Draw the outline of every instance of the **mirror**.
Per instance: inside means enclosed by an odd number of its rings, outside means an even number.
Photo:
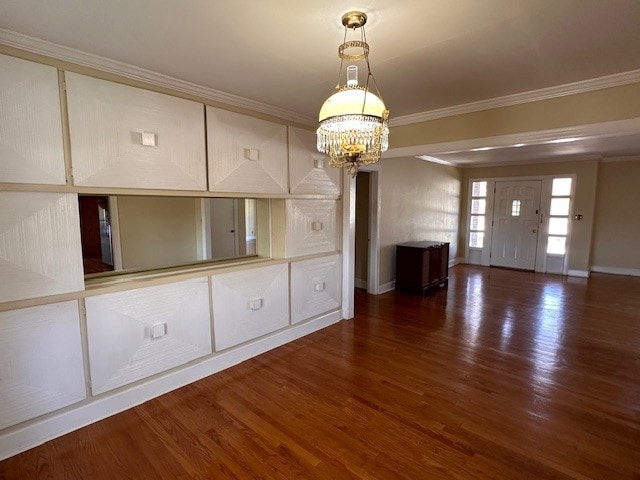
[[[79,203],[83,261],[85,275],[98,276],[116,272],[128,272],[150,270],[175,266],[256,256],[263,252],[268,252],[268,230],[269,200],[249,198],[214,198],[155,196],[113,196],[79,195]]]

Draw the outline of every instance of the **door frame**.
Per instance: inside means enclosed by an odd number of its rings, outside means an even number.
[[[535,215],[537,216],[537,225],[535,231],[536,236],[535,247],[535,257],[533,260],[533,266],[531,269],[527,268],[522,270],[531,271],[535,271],[536,266],[540,257],[541,242],[540,241],[542,225],[541,221],[542,215],[542,205],[543,181],[531,179],[525,180],[516,180],[498,179],[493,182],[493,200],[491,222],[491,243],[489,247],[490,254],[489,259],[490,265],[494,267],[493,260],[494,262],[493,253],[495,236],[494,234],[497,227],[496,222],[496,197],[497,187],[499,183],[513,183],[536,182],[538,185],[537,206]],[[489,221],[488,216],[485,220]],[[511,267],[515,269],[519,267]]]
[[[465,229],[463,233],[463,240],[465,247],[465,263],[490,266],[490,254],[493,232],[493,228],[489,225],[485,229],[484,245],[482,249],[474,249],[469,247],[470,218],[470,207],[472,187],[473,182],[482,181],[487,181],[487,209],[485,214],[487,219],[493,219],[493,215],[495,196],[495,181],[518,181],[541,180],[541,188],[540,209],[544,216],[539,228],[535,267],[534,272],[543,273],[547,271],[548,257],[559,257],[555,255],[547,255],[546,250],[546,244],[548,236],[548,212],[550,207],[552,182],[554,178],[572,178],[571,197],[569,211],[569,218],[572,219],[575,200],[577,174],[573,173],[559,173],[551,175],[514,176],[496,177],[476,177],[468,179],[467,192],[467,204],[464,211],[466,216],[465,221]],[[570,254],[572,233],[572,224],[570,220],[568,228],[566,250],[562,260],[562,275],[569,275],[568,258]]]
[[[369,195],[368,250],[367,289],[367,293],[376,295],[380,294],[379,270],[380,264],[380,227],[381,207],[380,177],[382,170],[382,166],[378,164],[363,166],[360,171],[369,173]]]
[[[342,313],[343,320],[354,318],[355,261],[355,206],[356,182],[346,171],[343,171],[342,210]],[[362,167],[361,171],[374,172],[374,174],[370,179],[370,218],[369,227],[371,240],[369,244],[369,267],[367,283],[367,293],[380,294],[379,274],[380,240],[381,194],[380,190],[382,170],[382,165],[376,164]]]

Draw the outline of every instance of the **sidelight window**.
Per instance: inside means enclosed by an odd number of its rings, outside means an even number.
[[[570,200],[572,182],[572,178],[554,178],[552,184],[552,193],[549,214],[549,224],[547,250],[547,254],[564,255],[566,252],[566,248],[569,222]]]
[[[487,181],[482,181],[480,182],[472,182],[471,197],[470,226],[469,247],[476,248],[482,248],[484,244],[484,240],[486,221],[486,211]]]

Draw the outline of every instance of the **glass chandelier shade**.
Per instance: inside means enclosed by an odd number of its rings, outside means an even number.
[[[388,149],[388,119],[389,113],[380,95],[372,75],[368,59],[369,47],[365,40],[364,29],[366,14],[359,12],[349,12],[343,16],[342,22],[345,27],[345,41],[339,48],[339,56],[342,60],[340,68],[337,91],[326,100],[320,109],[317,133],[317,147],[320,152],[330,155],[330,166],[346,169],[352,176],[356,176],[360,166],[375,163],[380,159],[381,153]],[[367,78],[364,86],[358,85],[358,69],[356,65],[348,65],[345,85],[340,85],[340,76],[342,72],[342,64],[345,59],[351,61],[365,60],[367,69]],[[347,28],[361,28],[362,34],[361,40],[346,42]],[[368,89],[370,78],[376,87],[377,95]],[[362,49],[358,54],[348,53],[354,50]]]

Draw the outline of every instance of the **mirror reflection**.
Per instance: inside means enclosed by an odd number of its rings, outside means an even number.
[[[108,272],[139,271],[217,260],[239,258],[259,255],[258,227],[266,224],[260,218],[268,215],[268,200],[247,198],[208,198],[157,196],[111,196],[79,195],[79,203],[83,259],[85,275],[103,275]]]

